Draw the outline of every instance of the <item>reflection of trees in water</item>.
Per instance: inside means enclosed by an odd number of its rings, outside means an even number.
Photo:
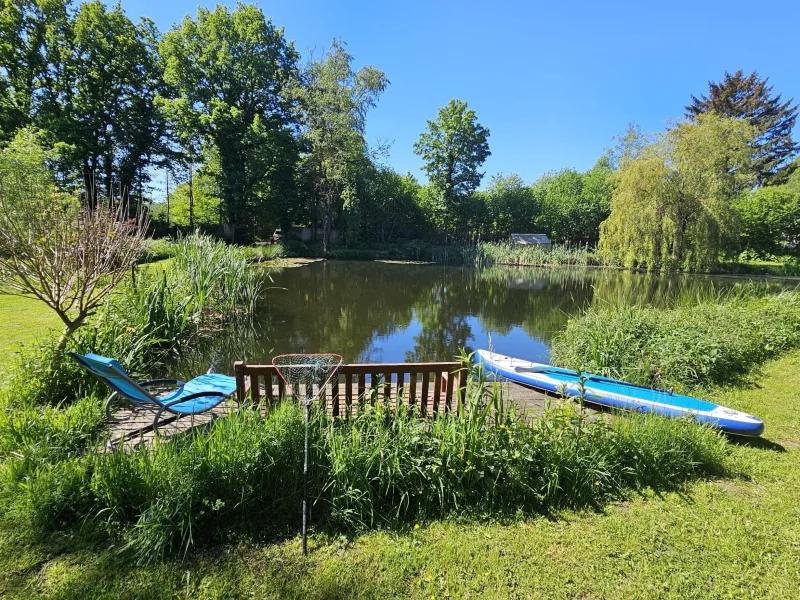
[[[736,280],[690,276],[664,276],[592,269],[549,269],[526,267],[472,268],[333,261],[273,273],[274,287],[265,292],[264,305],[252,327],[232,327],[200,345],[184,363],[196,374],[213,363],[221,372],[230,372],[233,359],[268,362],[274,354],[286,352],[340,352],[348,362],[360,360],[383,360],[383,347],[393,334],[405,330],[415,318],[423,330],[413,338],[413,348],[402,348],[407,360],[440,360],[452,358],[462,347],[468,347],[476,322],[482,330],[505,335],[518,326],[532,337],[548,343],[555,333],[565,328],[567,320],[592,303],[635,303],[665,306],[693,301],[691,297],[734,285]]]

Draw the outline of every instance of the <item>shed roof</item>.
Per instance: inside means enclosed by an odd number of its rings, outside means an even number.
[[[512,243],[519,245],[550,245],[551,241],[546,234],[535,234],[511,233]]]

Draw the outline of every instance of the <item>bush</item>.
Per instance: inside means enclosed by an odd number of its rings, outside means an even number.
[[[639,415],[587,422],[573,403],[558,406],[531,422],[503,408],[501,393],[479,382],[470,384],[466,411],[442,415],[432,422],[401,403],[398,408],[367,407],[346,420],[334,419],[317,410],[311,422],[311,464],[310,479],[313,525],[335,532],[352,532],[377,527],[406,527],[423,520],[455,516],[498,518],[560,509],[594,506],[645,487],[667,489],[692,476],[724,472],[727,452],[724,438],[712,429],[686,421]],[[294,403],[284,402],[270,408],[263,419],[257,410],[242,410],[192,432],[136,450],[25,458],[23,469],[6,461],[0,471],[0,490],[6,517],[43,535],[78,525],[122,541],[142,562],[172,551],[186,551],[192,544],[224,539],[234,531],[278,535],[297,532],[302,483],[303,422],[301,409]]]
[[[552,345],[552,360],[554,364],[623,379],[639,384],[684,389],[699,385],[732,383],[753,368],[785,351],[800,346],[800,292],[785,292],[761,298],[745,297],[720,298],[690,307],[677,307],[670,310],[636,307],[596,306],[567,326],[566,330],[555,338]]]

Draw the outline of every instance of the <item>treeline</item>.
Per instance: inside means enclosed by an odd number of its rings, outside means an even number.
[[[322,232],[319,241],[329,248],[332,231],[339,230],[345,243],[384,243],[407,239],[462,242],[505,239],[511,231],[547,232],[557,241],[596,243],[599,223],[607,216],[610,204],[609,169],[601,165],[586,173],[566,171],[546,176],[531,186],[515,175],[495,177],[485,191],[477,191],[484,174],[479,169],[489,154],[488,133],[465,102],[453,100],[428,125],[414,149],[425,161],[429,184],[422,186],[412,174],[401,175],[382,163],[383,148],[370,148],[364,137],[367,115],[389,82],[385,74],[374,66],[356,69],[343,41],[334,40],[330,48],[304,62],[284,33],[255,6],[201,8],[162,34],[148,18],[134,23],[119,4],[110,8],[100,0],[78,4],[63,0],[4,2],[0,23],[0,141],[7,143],[23,129],[36,128],[39,142],[57,150],[52,164],[61,186],[78,191],[86,203],[120,199],[134,207],[152,197],[151,176],[166,182],[167,201],[154,206],[155,226],[209,227],[239,242],[267,238],[276,227],[307,226]]]
[[[685,119],[653,137],[632,129],[588,171],[561,170],[529,184],[516,175],[496,175],[481,189],[491,133],[465,101],[452,100],[427,123],[413,149],[422,159],[427,185],[384,164],[385,148],[369,146],[365,138],[366,118],[390,82],[386,74],[371,65],[356,69],[343,41],[335,40],[323,53],[302,58],[291,42],[255,5],[203,7],[162,33],[146,18],[134,23],[119,4],[111,8],[100,0],[77,4],[67,0],[18,0],[0,4],[0,144],[21,136],[53,149],[51,164],[60,186],[79,195],[85,203],[124,202],[133,211],[144,205],[153,209],[153,226],[164,231],[201,226],[239,243],[269,238],[275,228],[310,227],[326,253],[337,238],[348,246],[418,239],[440,244],[507,240],[511,232],[546,233],[557,243],[596,245],[615,262],[637,267],[701,269],[742,252],[760,256],[794,252],[800,237],[800,175],[793,175],[798,147],[792,137],[798,106],[782,100],[758,74],[731,73],[686,107]],[[165,182],[166,201],[152,205],[154,176]]]

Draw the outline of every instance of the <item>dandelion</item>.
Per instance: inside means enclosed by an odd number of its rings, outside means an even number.
[[[462,454],[461,452],[459,455],[460,458],[463,458],[464,456],[463,452]]]
[[[490,571],[485,571],[484,574],[485,577],[489,577],[490,573]]]
[[[429,582],[433,581],[431,580],[433,579],[431,574],[427,574],[426,576],[426,580]]]
[[[567,322],[568,324],[572,323],[572,319],[568,319]]]
[[[132,333],[135,332],[135,328],[130,326],[127,326],[126,328],[126,332],[128,333]]]
[[[467,466],[470,466],[471,465],[471,461],[469,460],[467,460],[466,463]]]
[[[421,527],[420,526],[418,523],[414,525],[414,529],[417,530]]]

